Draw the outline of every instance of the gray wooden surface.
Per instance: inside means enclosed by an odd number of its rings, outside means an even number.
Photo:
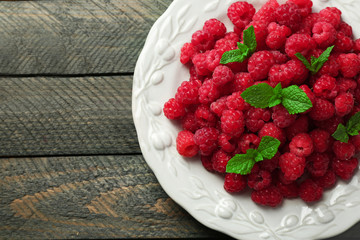
[[[0,239],[89,238],[198,238],[231,239],[225,235],[204,227],[166,195],[141,155],[131,113],[132,76],[135,64],[149,30],[153,23],[166,9],[172,0],[81,0],[74,1],[52,0],[48,1],[30,1],[0,2],[0,200]],[[360,223],[349,230],[333,239],[357,239],[360,235]]]

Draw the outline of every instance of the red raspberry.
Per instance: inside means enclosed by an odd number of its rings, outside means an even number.
[[[233,137],[227,134],[223,133],[221,133],[218,138],[218,143],[220,148],[226,152],[230,153],[234,151],[236,148],[236,143]]]
[[[252,5],[246,2],[239,2],[232,3],[228,9],[227,15],[231,21],[234,25],[242,30],[252,19],[254,15],[256,10],[255,9]]]
[[[259,130],[258,135],[261,139],[264,136],[269,136],[273,137],[277,139],[283,144],[284,144],[286,139],[284,130],[276,126],[274,123],[270,122],[271,123],[265,123],[263,127]]]
[[[356,39],[358,40],[355,40],[354,44],[353,48],[354,46],[354,50],[357,54],[358,53],[360,52],[360,39]]]
[[[276,20],[275,11],[278,6],[279,8],[279,5],[277,1],[275,0],[269,0],[257,11],[253,17],[253,20],[258,21],[264,21],[268,23],[272,22]]]
[[[283,25],[287,26],[293,30],[293,31],[297,31],[300,27],[300,24],[302,20],[302,17],[300,13],[298,5],[295,4],[291,2],[287,2],[287,3],[281,5],[277,8],[275,13],[276,17],[276,21],[281,25]]]
[[[234,75],[230,68],[222,65],[218,66],[217,66],[214,71],[212,76],[213,78],[214,83],[217,87],[225,85],[227,83],[232,81],[234,77]]]
[[[201,155],[207,156],[211,155],[213,151],[217,148],[217,140],[219,135],[219,131],[215,128],[205,127],[207,128],[202,128],[196,131],[194,136],[194,140],[195,142],[199,147],[199,148]]]
[[[233,88],[234,86],[234,91],[243,91],[254,84],[254,80],[251,77],[249,73],[245,72],[239,72],[241,73],[236,73],[234,77],[234,81]]]
[[[232,193],[239,192],[245,189],[247,185],[246,176],[244,176],[240,174],[230,173],[228,173],[225,175],[224,188],[227,192]]]
[[[296,75],[295,74],[291,68],[285,63],[286,64],[276,64],[271,67],[269,71],[269,78],[268,78],[271,84],[276,86],[279,83],[281,83],[282,87],[284,88],[290,85],[290,83],[294,77]]]
[[[192,34],[191,44],[192,43],[194,47],[200,51],[204,51],[212,49],[215,43],[213,36],[209,34],[209,33],[202,30],[199,30]]]
[[[342,93],[335,98],[335,107],[336,115],[342,117],[350,113],[351,112],[354,105],[354,98],[352,94],[350,93]]]
[[[331,54],[328,60],[324,64],[317,74],[318,75],[323,75],[327,74],[333,77],[337,77],[339,73],[340,66],[337,60],[337,54]],[[322,50],[314,57],[319,57],[323,51]]]
[[[338,9],[334,7],[327,7],[324,9],[322,9],[319,13],[320,16],[319,21],[324,22],[326,22],[331,24],[335,27],[333,28],[338,28],[339,25],[341,21],[341,11]]]
[[[329,99],[335,98],[337,96],[338,92],[337,84],[336,83],[336,79],[332,77],[329,75],[322,75],[321,77],[317,79],[313,87],[313,91],[316,97],[323,97]]]
[[[299,190],[299,194],[300,198],[306,202],[310,202],[317,201],[320,199],[321,199],[323,192],[323,188],[322,188],[316,184],[313,180],[309,179],[306,179],[305,181],[300,184]]]
[[[198,74],[194,65],[192,65],[189,69],[190,76],[189,81],[198,81],[203,82],[203,81],[205,77],[201,75],[198,75]]]
[[[286,2],[291,2],[297,4],[299,8],[299,12],[302,17],[306,17],[310,14],[312,10],[312,6],[313,4],[311,0],[289,0]]]
[[[290,151],[290,152],[295,154],[296,155],[301,157],[305,157],[310,156],[314,149],[313,144],[313,142],[309,134],[305,133],[299,133],[299,134],[293,137],[289,145]]]
[[[224,37],[226,32],[226,28],[224,24],[220,21],[216,19],[212,18],[214,19],[210,19],[205,22],[203,27],[203,31],[208,33],[214,37],[215,39],[219,39]]]
[[[257,43],[257,51],[262,50],[266,48],[265,40],[268,32],[267,31],[267,27],[268,23],[265,21],[260,20],[256,21],[253,21],[248,24],[245,28],[246,29],[252,25],[254,28],[255,35]]]
[[[285,184],[280,181],[277,181],[276,186],[277,187],[284,198],[294,198],[298,197],[299,187],[297,183],[296,182],[292,182],[288,184]]]
[[[333,117],[327,120],[323,121],[314,121],[315,126],[324,130],[328,132],[330,135],[334,133],[340,123],[344,123],[343,118],[336,116]]]
[[[353,175],[355,170],[358,166],[358,159],[356,158],[352,158],[348,160],[333,159],[332,164],[332,168],[335,174],[341,178],[341,179],[346,180],[350,179]]]
[[[315,23],[318,21],[319,15],[318,13],[310,13],[300,24],[300,28],[298,32],[296,33],[301,34],[309,34],[309,36],[312,32],[312,29]]]
[[[251,149],[255,149],[258,147],[261,140],[257,135],[250,133],[248,134],[243,134],[239,140],[238,143],[239,152],[245,154],[247,150],[251,148]]]
[[[185,81],[181,83],[181,84],[178,88],[176,93],[175,96],[176,101],[183,104],[196,104],[198,101],[198,90],[201,84],[198,83],[200,82],[192,81]]]
[[[272,53],[268,51],[258,51],[253,54],[249,59],[248,66],[248,70],[252,78],[256,81],[266,79],[268,75],[270,69],[274,63],[274,58]]]
[[[270,186],[272,179],[270,172],[263,170],[261,170],[257,173],[252,173],[248,175],[247,180],[248,186],[253,189],[259,191],[257,190],[261,190]]]
[[[221,56],[224,52],[232,50],[237,49],[237,43],[238,41],[231,39],[227,39],[223,38],[218,40],[217,40],[214,47],[214,50],[217,50],[220,54]]]
[[[281,182],[281,183],[286,184],[290,184],[294,182],[294,180],[290,180],[286,178],[284,174],[281,170],[280,168],[279,168],[275,170],[274,173],[274,178]]]
[[[178,132],[178,134],[176,140],[176,147],[179,154],[185,157],[191,157],[195,156],[198,152],[199,151],[199,147],[195,144],[194,139],[194,135],[192,132],[185,130]]]
[[[244,109],[245,107],[245,102],[241,95],[242,92],[235,92],[231,94],[233,95],[228,96],[226,102],[226,106],[227,104],[228,109],[235,110],[240,110],[240,111]]]
[[[244,131],[245,123],[244,119],[243,112],[235,110],[225,110],[222,115],[221,118],[221,129],[223,133],[226,133],[232,136],[236,136],[237,137],[241,135]]]
[[[286,108],[281,105],[277,105],[271,109],[272,111],[272,118],[275,125],[280,128],[285,128],[289,126],[294,123],[297,117],[298,116],[289,114]]]
[[[197,52],[196,48],[190,43],[185,43],[181,49],[180,60],[181,63],[184,64],[185,64],[192,60],[193,57]]]
[[[201,155],[200,157],[201,161],[202,164],[205,169],[210,172],[214,172],[214,169],[213,169],[211,160],[211,156],[205,156]]]
[[[317,98],[310,113],[309,114],[310,118],[317,121],[321,121],[329,119],[333,116],[334,116],[335,110],[335,108],[333,104],[325,99]]]
[[[197,124],[200,128],[207,127],[215,127],[218,119],[214,113],[210,111],[210,107],[209,106],[205,104],[200,104],[196,109],[195,113],[195,117]]]
[[[311,49],[315,48],[316,44],[310,35],[304,34],[293,34],[286,40],[285,47],[285,51],[290,57],[295,58],[296,58],[295,54],[299,52],[300,53],[304,56],[307,56]]]
[[[275,207],[281,204],[283,199],[282,195],[279,190],[279,189],[272,185],[267,188],[257,191],[256,190],[251,193],[251,199],[256,203],[262,205],[273,207]]]
[[[268,25],[268,31],[269,33],[266,39],[266,45],[271,49],[280,49],[285,45],[286,39],[287,37],[291,35],[291,29],[286,26],[281,26],[274,22],[273,22]]]
[[[218,88],[217,88],[212,80],[206,80],[208,81],[204,81],[203,85],[199,88],[198,92],[199,96],[199,102],[202,103],[206,104],[214,101],[219,98],[220,94],[220,92]]]
[[[228,110],[228,108],[226,104],[227,96],[224,96],[220,98],[216,100],[217,101],[211,103],[210,107],[211,111],[215,113],[217,116],[221,117],[222,114],[224,110]]]
[[[175,98],[172,98],[168,100],[164,105],[163,111],[165,116],[169,119],[178,119],[184,116],[186,112],[185,109],[184,105],[175,100]]]
[[[350,139],[350,143],[352,143],[354,145],[355,149],[355,153],[356,153],[360,152],[360,135],[355,135],[357,136],[351,136]]]
[[[308,78],[309,71],[306,67],[300,60],[296,59],[289,60],[286,64],[290,71],[293,71],[294,75],[291,81],[293,83],[291,84],[300,85]]]
[[[264,126],[265,122],[267,122],[270,120],[271,116],[271,114],[269,110],[268,109],[254,108],[250,108],[246,113],[246,126],[248,130],[252,132],[256,132],[258,131]]]
[[[312,30],[313,34],[313,38],[318,45],[318,46],[322,48],[326,48],[330,46],[335,41],[336,37],[336,30],[332,24],[325,22],[318,22],[316,23],[315,23],[313,28]]]
[[[267,171],[272,172],[279,167],[278,166],[278,165],[280,154],[278,151],[272,159],[265,159],[259,163],[260,167],[260,168]]]
[[[350,54],[340,54],[338,58],[338,62],[340,66],[340,71],[343,76],[348,78],[352,78],[356,76],[360,71],[360,60],[357,55],[353,53],[348,53]]]
[[[357,87],[357,82],[352,79],[346,78],[337,78],[337,83],[339,91],[339,94],[345,93],[349,93],[354,94]]]
[[[335,46],[333,50],[336,52],[347,52],[351,51],[354,45],[354,41],[349,37],[347,36],[342,32],[338,32],[336,36],[336,39],[334,43]]]
[[[328,154],[324,153],[313,153],[313,154],[306,158],[306,168],[311,175],[315,177],[319,177],[325,175],[328,169],[330,161]]]
[[[201,76],[206,76],[210,74],[211,73],[208,68],[206,63],[207,55],[206,53],[199,53],[195,55],[194,55],[192,59],[192,61],[193,63],[197,74]]]
[[[195,115],[193,112],[187,112],[185,116],[181,119],[181,125],[184,130],[189,130],[187,131],[195,132],[198,128],[199,130],[199,125],[197,123]]]
[[[308,132],[309,124],[309,120],[307,116],[308,115],[302,115],[296,119],[295,122],[285,129],[286,134],[286,138],[290,141],[293,137],[300,133]]]
[[[286,63],[289,59],[287,55],[279,51],[270,51],[273,55],[275,63],[276,64],[281,64]]]
[[[323,153],[323,152],[327,151],[327,150],[329,146],[329,141],[330,135],[327,131],[319,129],[315,129],[309,133],[310,136],[313,142],[315,152]]]
[[[288,152],[283,154],[282,154],[279,159],[279,165],[281,170],[284,174],[285,179],[292,181],[293,181],[299,178],[304,173],[305,163],[305,157],[298,156],[293,153]]]
[[[335,141],[333,145],[333,151],[336,156],[339,160],[347,160],[353,157],[355,153],[355,146],[349,142],[347,143],[342,142],[338,141]]]
[[[231,156],[226,152],[220,149],[221,150],[217,150],[212,156],[211,163],[212,161],[212,166],[214,170],[220,173],[225,173],[226,171],[226,166],[228,162],[231,158]]]
[[[213,49],[205,52],[206,60],[206,66],[209,71],[213,72],[217,66],[218,67],[220,64],[220,62],[222,55],[218,50]]]
[[[347,36],[351,38],[353,35],[352,27],[348,24],[347,23],[342,21],[339,26],[339,30],[338,28],[339,31],[344,33]]]
[[[312,177],[313,181],[319,186],[325,189],[328,188],[330,188],[335,185],[336,181],[336,176],[333,170],[329,169],[328,170],[323,176],[319,177]]]

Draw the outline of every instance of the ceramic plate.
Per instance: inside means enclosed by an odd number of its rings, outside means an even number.
[[[136,66],[133,85],[132,106],[134,120],[142,153],[161,185],[168,195],[185,209],[202,224],[238,239],[320,239],[336,235],[346,230],[360,220],[360,171],[348,182],[338,181],[338,185],[333,189],[325,191],[322,201],[309,205],[300,200],[285,200],[281,207],[273,209],[262,207],[253,203],[248,194],[235,195],[227,193],[223,188],[223,177],[207,172],[202,166],[200,161],[196,159],[184,159],[176,152],[175,141],[177,133],[180,129],[176,123],[166,119],[162,113],[162,108],[165,102],[174,95],[178,86],[189,77],[188,70],[179,62],[179,54],[181,46],[186,42],[190,41],[192,33],[202,28],[203,23],[210,18],[216,18],[227,24],[228,30],[232,30],[230,23],[226,15],[226,10],[234,0],[174,0],[168,9],[152,27]],[[313,11],[318,11],[327,6],[336,6],[342,11],[344,20],[353,26],[355,38],[360,36],[359,18],[360,0],[315,0]],[[249,0],[258,9],[267,0]]]

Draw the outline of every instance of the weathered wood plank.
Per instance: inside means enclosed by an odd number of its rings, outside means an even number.
[[[172,0],[83,0],[79,1],[57,0],[50,1],[32,1],[0,2],[0,74],[79,74],[132,72],[139,54],[145,41],[148,31],[157,18],[164,12]]]
[[[158,183],[155,177],[141,156],[135,156],[64,157],[56,158],[32,158],[0,159],[0,239],[6,239],[55,238],[59,239],[78,238],[197,238],[209,237],[218,239],[225,236],[203,226],[195,220],[185,211],[166,195]]]
[[[132,118],[131,107],[132,76],[113,76],[107,77],[57,78],[46,77],[24,78],[0,78],[0,156],[32,156],[110,154],[140,153],[135,129]]]

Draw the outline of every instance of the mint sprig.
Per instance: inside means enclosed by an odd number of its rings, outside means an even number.
[[[296,53],[295,55],[306,67],[312,74],[316,74],[321,68],[328,59],[330,55],[332,50],[333,50],[334,46],[330,46],[332,47],[329,47],[317,58],[313,56],[311,56],[311,60],[310,64],[309,61],[300,53]]]
[[[237,154],[232,158],[228,161],[226,168],[226,173],[234,173],[238,174],[245,175],[249,174],[256,162],[264,161],[262,160],[266,159],[270,159],[274,157],[277,152],[279,147],[281,143],[278,139],[268,136],[263,136],[257,149],[248,149],[245,154]]]
[[[346,124],[346,126],[340,123],[337,128],[336,130],[332,135],[335,139],[341,142],[347,143],[349,140],[349,136],[354,136],[359,135],[360,127],[360,112],[358,112],[352,116],[348,121]]]
[[[262,108],[273,107],[277,105],[281,104],[287,109],[290,114],[296,114],[304,112],[312,107],[312,104],[305,92],[296,85],[291,86],[286,88],[282,88],[280,82],[274,89],[266,83],[259,83],[261,84],[254,85],[246,89],[241,95],[244,100],[251,105],[257,108]]]
[[[220,64],[225,64],[233,62],[242,62],[247,58],[249,57],[255,52],[257,45],[254,28],[252,25],[243,31],[243,43],[237,42],[238,49],[231,50],[223,53],[222,57],[220,61]]]

